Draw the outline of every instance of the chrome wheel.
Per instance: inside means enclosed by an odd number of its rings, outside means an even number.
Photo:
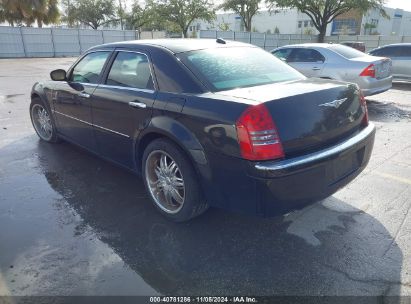
[[[34,127],[38,135],[44,140],[48,141],[52,138],[53,132],[53,128],[50,116],[46,109],[41,105],[39,104],[34,104],[31,111],[31,116]]]
[[[177,164],[170,155],[163,151],[155,150],[148,155],[145,165],[145,176],[147,185],[152,196],[159,208],[168,213],[174,214],[180,211],[184,204],[185,196],[185,186],[183,176]]]

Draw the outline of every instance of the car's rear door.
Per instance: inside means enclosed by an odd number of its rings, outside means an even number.
[[[318,51],[314,49],[308,48],[293,48],[291,54],[288,56],[287,61],[288,64],[299,71],[307,77],[320,77],[322,71],[325,63],[325,57]]]
[[[67,137],[85,148],[95,151],[96,147],[96,143],[92,127],[91,101],[91,97],[95,89],[100,81],[103,69],[112,51],[95,51],[89,53],[82,57],[68,73],[68,80],[55,82],[53,97],[53,108],[59,133]]]
[[[94,92],[92,100],[93,126],[97,142],[98,150],[101,155],[127,167],[132,168],[134,164],[134,153],[135,139],[140,131],[149,123],[156,94],[154,80],[151,71],[151,65],[148,54],[143,51],[137,51],[117,50],[115,53],[104,74],[102,84],[99,85]]]

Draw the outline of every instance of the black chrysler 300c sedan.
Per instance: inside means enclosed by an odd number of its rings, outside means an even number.
[[[41,140],[54,143],[63,138],[141,175],[154,204],[162,214],[175,221],[184,221],[203,213],[209,205],[264,216],[283,214],[329,196],[355,178],[368,164],[374,141],[375,127],[369,123],[365,101],[357,85],[322,79],[308,79],[264,50],[247,44],[218,40],[187,39],[138,41],[107,44],[89,49],[68,71],[56,70],[51,72],[52,81],[36,83],[32,90],[30,112],[33,125]]]

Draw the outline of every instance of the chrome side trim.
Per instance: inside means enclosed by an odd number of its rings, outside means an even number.
[[[124,137],[129,138],[131,137],[127,135],[113,130],[97,125],[93,124],[93,126],[107,131],[111,132]]]
[[[276,162],[260,163],[255,164],[255,169],[263,171],[269,171],[273,172],[277,171],[293,169],[312,163],[320,162],[336,155],[347,150],[358,143],[365,140],[369,136],[375,131],[375,126],[370,122],[368,126],[358,134],[339,144],[323,150],[317,152],[302,156],[291,159]]]
[[[130,138],[131,137],[127,135],[110,129],[94,124],[88,122],[71,116],[54,110],[53,112],[71,119],[75,120],[93,127],[100,128],[100,129],[108,131],[121,136],[128,138]]]
[[[156,91],[152,90],[146,89],[141,89],[130,87],[125,87],[112,85],[102,84],[101,84],[97,86],[101,88],[110,88],[124,90],[134,91],[139,92],[153,93]]]
[[[53,113],[57,113],[58,114],[72,119],[88,125],[93,126],[93,124],[83,120],[79,119],[63,113],[59,112],[55,110],[53,110]]]

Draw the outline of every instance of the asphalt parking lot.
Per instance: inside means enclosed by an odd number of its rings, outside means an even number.
[[[49,71],[56,68],[66,68],[75,60],[71,58],[48,59],[0,59],[0,295],[256,295],[411,295],[411,84],[397,84],[388,92],[368,98],[370,118],[377,126],[376,142],[369,166],[356,180],[330,198],[283,217],[265,219],[249,217],[214,209],[189,223],[177,224],[167,221],[152,207],[141,180],[127,172],[66,143],[52,145],[40,142],[31,126],[28,109],[30,88],[35,81],[48,78]]]

